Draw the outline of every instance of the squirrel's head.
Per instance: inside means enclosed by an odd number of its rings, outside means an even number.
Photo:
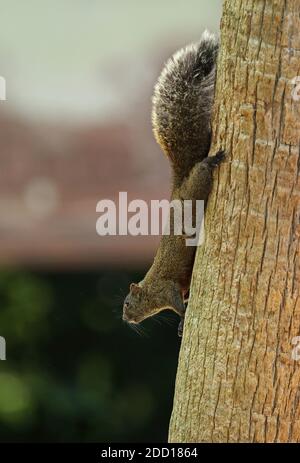
[[[135,283],[131,283],[130,287],[130,291],[126,297],[124,302],[123,309],[123,320],[132,323],[137,324],[146,318],[154,314],[156,312],[152,306],[153,303],[149,297],[147,289]]]
[[[130,286],[130,291],[125,299],[123,307],[123,320],[136,325],[145,319],[154,315],[163,310],[168,308],[173,310],[178,313],[182,313],[184,306],[180,292],[172,281],[165,280],[161,281],[157,281],[151,284],[140,284],[132,283]]]

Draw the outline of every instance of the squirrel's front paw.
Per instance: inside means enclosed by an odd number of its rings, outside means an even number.
[[[181,318],[181,320],[178,327],[178,336],[181,337],[182,337],[183,333],[184,323],[184,318]]]

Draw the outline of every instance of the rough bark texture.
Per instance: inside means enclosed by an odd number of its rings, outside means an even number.
[[[292,360],[293,338],[300,334],[299,264],[300,222],[300,102],[292,79],[300,75],[300,0],[226,0],[224,4],[221,25],[221,48],[219,57],[213,126],[214,136],[213,151],[221,147],[226,148],[228,159],[217,172],[205,219],[206,233],[205,245],[198,249],[194,269],[190,302],[188,307],[179,361],[173,411],[170,424],[169,441],[174,442],[300,442],[300,361]]]

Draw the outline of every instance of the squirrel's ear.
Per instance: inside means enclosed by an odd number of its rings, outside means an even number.
[[[131,293],[134,295],[138,293],[141,290],[140,286],[137,286],[139,285],[135,283],[131,283],[130,288]]]

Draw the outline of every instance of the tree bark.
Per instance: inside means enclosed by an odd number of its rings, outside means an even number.
[[[300,105],[295,77],[300,76],[300,0],[225,0],[221,24],[221,46],[218,61],[213,127],[214,131],[212,153],[221,147],[226,149],[227,159],[215,173],[214,184],[205,216],[205,244],[198,248],[194,267],[190,301],[187,311],[180,355],[169,435],[170,442],[300,442],[300,360],[295,359],[295,337],[300,334],[299,263],[300,227]]]

